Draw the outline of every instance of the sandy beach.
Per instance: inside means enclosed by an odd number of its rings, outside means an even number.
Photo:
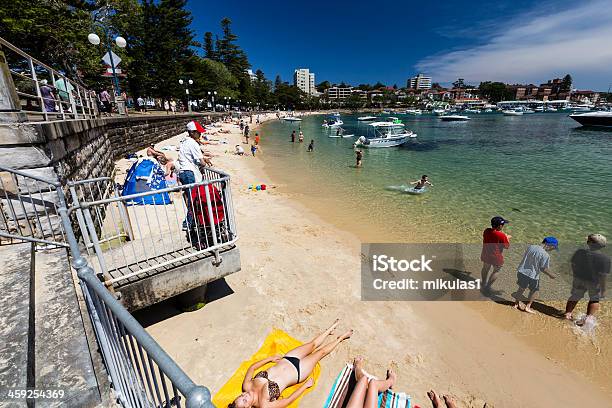
[[[394,388],[412,395],[413,405],[431,406],[425,393],[430,389],[455,396],[460,407],[505,407],[609,406],[612,395],[607,377],[594,379],[569,362],[573,357],[586,363],[596,355],[564,356],[554,351],[562,343],[557,339],[551,341],[549,354],[539,346],[533,347],[518,335],[511,334],[494,323],[496,313],[503,319],[511,319],[509,308],[491,303],[475,306],[452,302],[361,302],[360,297],[360,242],[357,237],[329,223],[291,196],[266,175],[264,163],[260,157],[250,157],[248,146],[243,144],[247,155],[240,157],[233,154],[234,146],[243,142],[237,125],[223,125],[232,133],[210,136],[214,139],[227,139],[227,144],[211,145],[206,149],[214,154],[213,164],[231,175],[243,270],[225,279],[232,293],[215,300],[196,312],[180,313],[166,302],[139,312],[137,317],[145,324],[150,323],[146,329],[195,381],[210,388],[213,394],[221,387],[240,364],[255,352],[272,329],[278,328],[305,342],[325,328],[336,318],[342,319],[340,329],[352,328],[356,333],[322,362],[322,375],[316,388],[303,399],[302,407],[321,407],[336,376],[346,362],[358,355],[364,355],[368,372],[381,376],[390,364],[398,372],[398,382]],[[271,187],[266,191],[248,191],[247,185],[263,183]],[[544,344],[560,330],[554,327],[542,334]],[[177,145],[181,137],[177,136],[156,146]],[[266,155],[266,134],[261,134],[261,156]],[[119,178],[126,167],[124,163],[119,165]],[[176,157],[176,151],[168,151],[168,155]]]

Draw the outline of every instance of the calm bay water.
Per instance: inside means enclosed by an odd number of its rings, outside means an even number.
[[[611,237],[612,205],[612,131],[585,130],[563,113],[545,113],[511,117],[494,114],[472,114],[470,122],[441,122],[437,117],[428,115],[416,116],[397,115],[407,127],[419,135],[414,141],[400,148],[364,149],[364,163],[361,169],[354,168],[353,141],[366,132],[366,126],[356,120],[357,115],[343,115],[344,129],[356,137],[345,139],[331,138],[321,126],[324,116],[305,117],[301,123],[269,122],[262,129],[262,155],[267,171],[274,180],[330,221],[357,234],[362,240],[424,242],[481,242],[481,232],[493,215],[501,215],[512,221],[509,231],[516,242],[535,242],[547,235],[554,235],[564,242],[582,242],[588,233],[599,232]],[[426,173],[435,186],[421,196],[408,195],[392,188],[419,178]],[[290,132],[301,127],[305,137],[304,143],[290,143]],[[315,140],[315,151],[309,154],[306,149],[310,139]]]

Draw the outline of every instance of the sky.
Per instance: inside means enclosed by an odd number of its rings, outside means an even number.
[[[219,21],[226,16],[230,18],[240,46],[246,51],[254,70],[261,69],[272,81],[278,73],[284,81],[292,81],[294,68],[308,68],[315,73],[317,83],[327,80],[333,83],[343,82],[354,85],[379,81],[389,85],[405,86],[408,78],[422,71],[444,86],[460,77],[475,85],[486,80],[514,83],[539,83],[571,73],[576,88],[607,91],[612,83],[612,0],[522,0],[466,1],[462,0],[412,1],[313,0],[301,2],[250,0],[217,1],[189,0],[188,7],[195,17],[192,26],[200,42],[206,30],[220,35]]]

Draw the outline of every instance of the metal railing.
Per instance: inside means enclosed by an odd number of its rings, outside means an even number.
[[[17,102],[20,108],[20,112],[39,118],[45,121],[56,120],[96,118],[98,114],[96,97],[94,93],[61,73],[32,57],[4,39],[0,38],[0,53],[3,52],[11,76],[12,82],[19,100]]]
[[[204,168],[202,182],[134,193],[125,187],[122,196],[111,178],[100,178],[68,183],[74,207],[88,254],[95,255],[95,268],[97,275],[105,277],[106,285],[121,285],[147,273],[213,254],[216,262],[220,262],[219,251],[234,244],[238,238],[236,229],[228,175],[219,170]],[[138,179],[136,183],[135,191],[148,190],[149,179]]]
[[[64,228],[58,213],[58,194],[61,190],[61,184],[57,181],[52,181],[20,171],[0,166],[0,245],[12,244],[27,241],[45,245],[67,247]]]
[[[3,184],[10,179],[18,189],[39,185],[37,192],[46,193],[41,189],[49,187],[51,193],[56,196],[52,207],[62,226],[62,241],[45,238],[41,239],[24,234],[2,232],[1,236],[16,240],[38,242],[57,245],[68,246],[73,259],[72,266],[76,269],[88,313],[94,329],[95,336],[117,400],[123,407],[138,408],[168,408],[172,407],[201,408],[213,408],[210,393],[206,387],[195,384],[189,377],[132,316],[105,286],[101,283],[94,270],[82,254],[72,226],[71,215],[78,207],[68,208],[65,194],[59,183],[11,169],[0,167]],[[23,203],[22,210],[26,208],[25,203],[37,202],[34,194],[20,193],[17,201]],[[103,198],[115,193],[100,190],[102,194],[93,197]],[[11,189],[7,190],[3,185],[3,193],[14,194]]]

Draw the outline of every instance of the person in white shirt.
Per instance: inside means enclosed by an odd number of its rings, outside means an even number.
[[[245,154],[245,152],[242,146],[238,145],[236,145],[235,150],[235,154],[237,155],[241,155],[241,156]]]
[[[200,138],[200,132],[198,131],[195,123],[192,121],[187,124],[188,137],[180,143],[177,165],[179,170],[178,174],[178,178],[181,184],[186,185],[202,181],[202,175],[199,169],[200,165],[204,166],[206,163],[204,156],[201,150],[200,145],[197,140]],[[189,189],[184,191],[184,196],[187,207],[187,217],[183,224],[183,229],[188,229],[193,220],[189,195]]]

